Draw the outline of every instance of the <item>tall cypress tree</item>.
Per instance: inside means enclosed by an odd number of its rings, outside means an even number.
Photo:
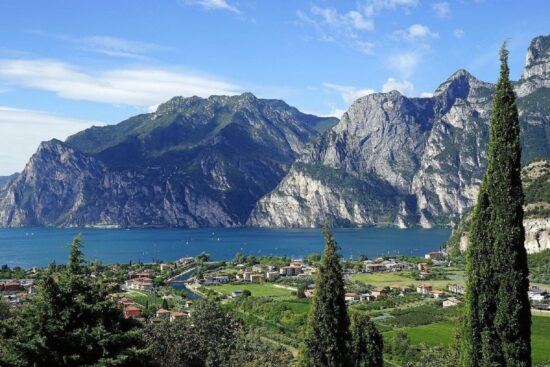
[[[302,355],[302,362],[303,366],[326,367],[344,367],[351,366],[350,345],[351,338],[349,330],[350,323],[346,308],[344,283],[337,244],[326,223],[324,228],[325,248],[318,270],[315,293]]]
[[[470,230],[467,257],[467,298],[463,337],[462,364],[469,367],[484,366],[531,366],[530,332],[531,316],[527,294],[529,283],[526,251],[524,247],[523,208],[524,199],[521,185],[520,144],[520,129],[517,109],[512,85],[509,79],[508,52],[504,44],[500,52],[501,67],[492,109],[488,156],[488,167],[481,186]]]
[[[353,367],[383,367],[383,338],[369,317],[357,312],[352,315],[351,335],[352,333],[351,354],[353,357]]]

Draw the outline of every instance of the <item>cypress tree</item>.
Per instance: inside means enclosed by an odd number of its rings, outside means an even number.
[[[518,114],[512,85],[509,79],[509,69],[507,64],[508,52],[504,44],[500,52],[501,67],[492,108],[488,155],[488,167],[482,182],[470,230],[467,257],[467,295],[462,348],[462,364],[469,367],[484,366],[531,366],[530,333],[531,316],[527,294],[529,283],[526,251],[524,247],[523,208],[523,196],[520,171],[520,130]]]
[[[382,336],[368,316],[356,312],[352,316],[352,321],[351,332],[352,336],[351,353],[354,361],[353,366],[356,367],[383,367],[383,340]]]
[[[326,367],[344,367],[351,366],[349,345],[351,339],[349,329],[350,323],[346,308],[344,283],[337,244],[326,223],[324,229],[325,245],[324,253],[319,266],[316,282],[316,289],[302,353],[302,362],[303,366]]]

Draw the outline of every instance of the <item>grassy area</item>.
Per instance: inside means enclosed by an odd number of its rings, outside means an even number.
[[[151,307],[155,306],[161,307],[163,301],[161,297],[155,297],[152,293],[145,291],[133,290],[129,290],[125,295],[132,300],[142,306],[146,306],[147,303]],[[168,299],[167,301],[170,308],[174,307],[175,303],[174,299]]]
[[[357,274],[351,277],[353,280],[360,281],[378,287],[389,287],[394,285],[399,286],[411,286],[416,287],[417,285],[425,283],[430,284],[436,289],[446,290],[448,284],[457,284],[464,285],[463,272],[456,271],[451,274],[452,280],[432,280],[428,279],[424,280],[416,280],[410,277],[410,272],[404,272],[373,273]]]
[[[425,344],[434,346],[439,345],[448,345],[453,342],[455,331],[456,320],[447,320],[447,321],[405,329],[408,336],[412,344]],[[550,317],[537,316],[533,316],[532,331],[532,349],[533,363],[550,362]],[[387,332],[385,336],[390,336],[395,332]]]
[[[226,295],[230,295],[233,291],[238,290],[242,291],[246,289],[250,291],[253,297],[261,297],[284,298],[296,298],[292,295],[292,291],[290,289],[282,288],[277,287],[270,283],[252,284],[228,284],[212,286],[207,287],[207,288],[219,293]]]

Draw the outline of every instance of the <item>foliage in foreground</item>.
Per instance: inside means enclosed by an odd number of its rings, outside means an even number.
[[[68,266],[64,272],[54,272],[52,267],[39,283],[39,293],[31,299],[29,304],[10,318],[3,322],[0,327],[0,338],[3,342],[0,346],[0,365],[17,367],[21,366],[141,366],[146,362],[145,353],[137,325],[131,320],[124,319],[122,313],[108,297],[108,292],[84,273],[80,239],[78,237],[72,242]]]
[[[350,321],[345,300],[345,287],[337,244],[326,223],[324,230],[325,242],[324,253],[319,265],[315,292],[300,362],[303,366],[328,367],[346,367],[383,366],[383,340],[373,323],[365,316],[355,313],[350,332]]]
[[[523,209],[524,198],[521,185],[520,132],[518,115],[513,88],[509,78],[509,69],[507,63],[508,52],[504,46],[501,50],[501,69],[493,104],[490,130],[487,171],[481,185],[476,207],[473,213],[467,256],[467,277],[466,314],[464,326],[462,364],[466,367],[489,366],[531,366],[530,328],[531,322],[529,301],[527,297],[528,279],[527,254],[524,246]]]

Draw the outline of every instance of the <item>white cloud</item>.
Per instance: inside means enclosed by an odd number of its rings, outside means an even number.
[[[459,28],[458,28],[453,31],[453,33],[454,37],[459,38],[461,38],[465,35],[465,31]]]
[[[388,58],[388,65],[391,69],[396,71],[405,78],[409,78],[413,74],[420,63],[422,59],[421,51],[415,50],[411,51],[399,52],[392,55]]]
[[[365,31],[372,30],[374,27],[372,20],[365,18],[360,12],[353,10],[343,14],[341,14],[336,10],[332,8],[321,8],[314,5],[311,9],[311,13],[323,24],[331,28],[336,32],[340,32],[348,36],[355,37],[354,31]]]
[[[431,98],[433,95],[433,93],[431,92],[422,92],[420,95],[421,98]]]
[[[374,15],[382,10],[387,9],[394,9],[400,7],[408,8],[409,7],[413,7],[417,5],[419,1],[417,0],[371,0],[366,3],[363,7],[363,12],[369,17]]]
[[[240,15],[240,10],[236,7],[230,4],[225,0],[179,0],[180,4],[187,5],[197,5],[202,7],[208,10],[223,10],[232,12]]]
[[[364,40],[365,33],[374,30],[374,20],[368,17],[358,8],[353,9],[345,12],[340,12],[333,8],[326,7],[312,6],[308,13],[300,10],[296,12],[299,24],[309,26],[313,28],[318,39],[324,42],[333,42],[345,47],[349,47],[354,48],[367,55],[373,55],[374,43]]]
[[[420,24],[413,24],[405,30],[399,30],[394,32],[394,37],[410,41],[425,40],[433,38],[437,38],[439,36],[437,32],[432,32],[427,26]]]
[[[214,94],[230,95],[239,93],[239,87],[230,83],[203,76],[190,73],[166,71],[161,69],[147,68],[115,69],[96,72],[83,71],[70,64],[54,60],[0,59],[0,78],[7,84],[49,91],[68,99],[93,101],[105,103],[147,107],[164,101],[174,96],[189,96],[196,95],[202,97],[207,97]]]
[[[332,83],[323,83],[323,86],[328,89],[338,92],[345,103],[350,104],[354,102],[357,99],[366,95],[376,92],[372,89],[367,88],[363,89],[356,88],[352,86],[348,86],[340,85]]]
[[[0,136],[2,136],[2,150],[0,153],[0,175],[8,175],[22,170],[29,158],[36,150],[40,142],[54,138],[64,140],[66,137],[93,125],[105,125],[100,122],[77,119],[53,115],[45,112],[4,107],[0,106]]]
[[[436,3],[432,5],[432,9],[438,17],[442,18],[446,18],[450,17],[451,13],[451,11],[450,6],[448,2],[439,2],[441,3]]]
[[[411,82],[406,80],[400,81],[390,76],[382,86],[382,92],[386,93],[395,90],[399,91],[402,94],[408,96],[412,96],[414,92],[414,86]]]
[[[34,30],[29,33],[40,36],[61,41],[75,45],[77,49],[92,52],[100,53],[107,56],[140,59],[145,59],[147,53],[158,51],[166,50],[167,48],[154,43],[136,41],[112,36],[98,35],[83,37],[76,37],[62,33],[55,33],[38,30]]]

